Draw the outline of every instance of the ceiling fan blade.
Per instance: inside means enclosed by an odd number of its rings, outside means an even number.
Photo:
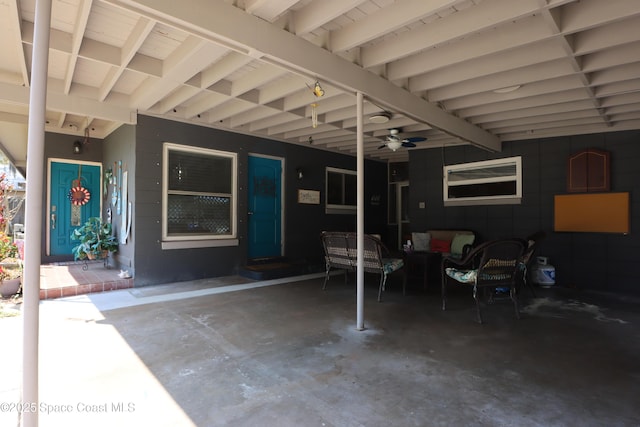
[[[386,143],[378,147],[378,149],[381,149],[386,147]]]
[[[416,144],[412,142],[406,141],[406,140],[402,142],[402,146],[404,147],[411,148],[416,147]]]
[[[411,138],[406,138],[401,141],[404,143],[412,143],[425,141],[428,138],[422,137],[409,137]]]

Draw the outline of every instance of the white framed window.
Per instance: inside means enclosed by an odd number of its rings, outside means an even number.
[[[237,154],[233,153],[169,143],[163,143],[163,249],[171,249],[197,247],[237,245]]]
[[[357,175],[356,171],[327,167],[326,170],[326,196],[325,200],[326,206],[326,213],[331,214],[355,214],[357,209]]]
[[[520,204],[522,197],[522,165],[521,156],[506,158],[446,166],[443,167],[443,197],[445,206],[481,205],[502,204]]]

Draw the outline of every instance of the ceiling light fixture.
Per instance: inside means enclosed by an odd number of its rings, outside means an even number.
[[[387,147],[393,151],[395,151],[402,146],[402,142],[399,140],[392,140],[387,142]]]
[[[387,123],[390,119],[391,117],[389,113],[385,112],[380,112],[382,113],[377,113],[370,116],[369,118],[369,122],[377,124],[382,124]]]
[[[493,90],[494,93],[503,94],[512,92],[517,90],[522,86],[520,85],[515,85],[513,86],[505,87]]]

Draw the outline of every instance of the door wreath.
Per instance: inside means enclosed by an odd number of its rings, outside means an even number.
[[[85,188],[81,186],[71,188],[69,192],[68,196],[72,204],[77,206],[81,206],[87,204],[90,199],[90,192]]]
[[[89,191],[80,184],[82,179],[81,172],[82,167],[83,166],[79,165],[78,174],[78,179],[72,181],[72,187],[68,193],[68,197],[72,204],[76,206],[82,206],[86,204],[90,199],[91,195]]]

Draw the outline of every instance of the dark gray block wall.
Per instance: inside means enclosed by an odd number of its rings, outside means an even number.
[[[260,154],[285,158],[284,194],[285,204],[285,257],[322,266],[323,253],[319,237],[322,230],[356,230],[356,215],[339,215],[325,214],[324,206],[325,188],[325,170],[326,166],[356,170],[356,159],[351,156],[341,155],[303,146],[289,144],[208,128],[143,116],[139,116],[136,128],[135,157],[136,170],[134,231],[135,237],[135,282],[136,286],[221,276],[235,274],[247,260],[246,234],[247,200],[246,186],[247,160],[249,154]],[[238,153],[238,229],[240,244],[232,247],[170,250],[161,250],[162,146],[163,142],[167,142],[218,149]],[[368,204],[366,210],[366,231],[372,233],[383,233],[386,227],[386,163],[367,161],[365,165],[366,183],[366,201],[371,200],[371,195],[381,195],[382,199],[379,205]],[[297,204],[297,189],[319,190],[321,194],[321,205]],[[295,172],[298,167],[304,170],[304,180],[298,180]]]
[[[511,236],[524,236],[544,229],[548,235],[539,252],[548,257],[556,268],[558,285],[602,290],[640,293],[634,269],[640,262],[640,238],[636,228],[640,217],[640,199],[636,196],[640,187],[640,131],[623,131],[602,134],[582,135],[504,143],[503,152],[493,154],[470,146],[451,147],[443,149],[411,150],[409,163],[411,228],[417,231],[432,228],[472,228],[483,240]],[[117,266],[135,271],[136,286],[234,274],[246,261],[246,165],[249,152],[285,158],[285,255],[315,264],[322,264],[322,251],[318,238],[322,230],[355,230],[355,215],[327,215],[324,211],[325,182],[324,171],[326,166],[355,170],[357,159],[320,150],[149,117],[141,116],[137,126],[123,126],[104,140],[93,139],[79,158],[71,154],[72,143],[79,137],[54,134],[46,134],[45,158],[70,158],[104,162],[106,166],[119,159],[127,162],[129,171],[129,195],[134,207],[133,228],[129,241],[116,257]],[[161,177],[162,145],[163,141],[234,151],[239,154],[239,227],[240,245],[236,247],[171,250],[161,250]],[[627,236],[592,233],[554,233],[553,228],[553,195],[566,193],[566,165],[569,154],[590,147],[611,151],[611,190],[631,192],[631,233]],[[521,205],[502,206],[444,207],[442,201],[442,165],[516,156],[523,156],[523,201]],[[366,232],[382,234],[388,242],[386,220],[387,200],[386,163],[366,161]],[[297,203],[297,189],[321,190],[321,205],[306,205]],[[43,262],[68,260],[46,257],[43,238]],[[299,167],[304,170],[304,180],[298,180],[294,171]],[[372,196],[382,196],[379,204],[370,203]],[[418,209],[421,201],[426,203],[426,209]]]
[[[469,228],[475,230],[483,240],[514,236],[524,237],[538,230],[547,231],[547,237],[540,248],[540,254],[548,257],[556,269],[557,285],[600,290],[640,293],[635,266],[640,265],[640,235],[637,230],[640,223],[640,157],[640,131],[622,131],[603,134],[583,135],[504,143],[502,152],[493,154],[470,146],[451,147],[443,149],[415,150],[410,152],[410,208],[411,228],[415,231],[442,228]],[[589,147],[606,150],[611,153],[611,191],[631,192],[631,233],[627,235],[588,233],[557,233],[553,231],[553,195],[567,193],[567,160],[570,154]],[[443,207],[442,166],[512,156],[523,156],[523,200],[521,205],[497,206]],[[419,201],[426,201],[426,209],[419,209]]]

